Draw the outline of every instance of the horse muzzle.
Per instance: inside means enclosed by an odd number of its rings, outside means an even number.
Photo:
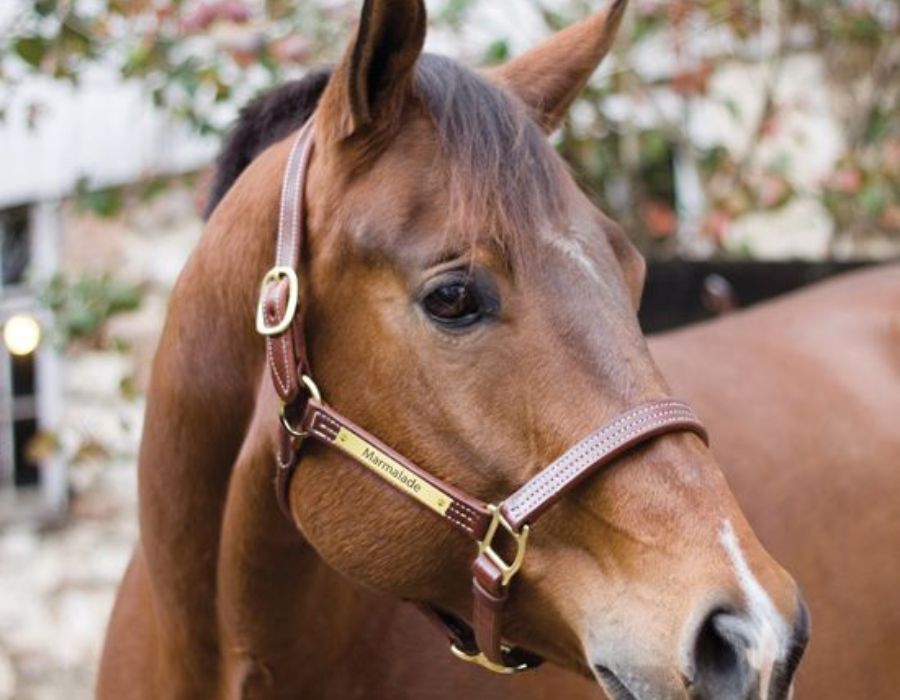
[[[783,635],[776,635],[771,627],[747,611],[716,608],[702,617],[702,621],[686,634],[678,660],[668,668],[644,663],[640,656],[652,654],[652,641],[637,639],[625,653],[607,655],[602,648],[588,651],[591,670],[611,700],[787,700],[792,696],[793,676],[809,638],[809,615],[803,600],[799,597],[794,625]]]

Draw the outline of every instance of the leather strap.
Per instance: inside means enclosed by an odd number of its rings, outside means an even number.
[[[260,325],[270,328],[284,327],[280,333],[265,333],[267,357],[273,384],[281,402],[286,417],[301,415],[305,409],[306,394],[303,390],[301,379],[309,370],[303,325],[304,308],[299,273],[306,231],[305,208],[305,180],[314,144],[314,124],[311,119],[299,131],[292,146],[283,178],[276,245],[275,265],[264,277],[260,291],[260,304],[257,313],[257,330],[262,332]],[[299,452],[302,441],[281,426],[280,431],[275,480],[277,501],[281,511],[293,522],[288,497],[291,477],[299,459]]]
[[[445,634],[455,655],[465,658],[477,657],[480,651],[474,630],[468,623],[454,615],[431,604],[422,602],[413,602],[418,610],[439,630]],[[504,667],[519,670],[531,669],[539,666],[544,662],[541,657],[519,647],[511,647],[503,646],[502,651],[502,663]]]
[[[502,505],[502,511],[510,524],[516,529],[533,522],[543,513],[574,488],[594,474],[598,469],[610,463],[624,453],[658,435],[680,431],[694,432],[708,445],[708,433],[690,407],[681,401],[667,399],[644,404],[623,413],[580,441],[507,498]]]
[[[342,451],[399,490],[445,519],[453,526],[472,539],[480,540],[487,531],[491,518],[485,503],[464,493],[416,465],[386,445],[377,438],[343,416],[327,404],[310,399],[301,430],[326,445]]]
[[[300,377],[308,372],[307,354],[303,329],[303,308],[298,273],[300,259],[306,233],[305,210],[305,179],[314,144],[314,128],[311,119],[301,128],[292,147],[283,179],[275,265],[264,280],[261,295],[262,312],[267,325],[271,328],[285,322],[286,327],[282,332],[267,335],[267,355],[274,386],[284,405],[291,405],[301,394]],[[294,276],[293,287],[290,275]]]
[[[416,465],[321,400],[310,378],[303,326],[303,290],[298,276],[305,238],[305,180],[315,140],[312,119],[299,132],[291,150],[283,181],[275,266],[266,274],[260,292],[256,327],[266,337],[267,353],[273,384],[282,402],[280,438],[276,475],[276,493],[280,509],[294,522],[288,498],[291,478],[299,462],[304,439],[311,438],[350,457],[379,478],[439,516],[478,544],[478,553],[472,565],[472,626],[425,603],[419,607],[448,633],[455,655],[496,671],[507,672],[538,666],[540,657],[504,643],[502,632],[503,610],[509,595],[510,582],[522,563],[530,526],[549,508],[598,471],[631,449],[665,433],[689,431],[707,441],[706,431],[689,406],[677,400],[665,399],[646,403],[621,414],[584,438],[495,507],[468,495]],[[494,536],[503,531],[516,542],[517,554],[514,562],[506,562],[492,547]]]
[[[473,626],[478,648],[491,661],[498,664],[503,664],[503,645],[502,632],[503,610],[508,597],[509,587],[502,582],[502,572],[495,563],[484,554],[479,554],[472,565],[473,616]]]
[[[616,417],[583,439],[541,471],[499,505],[500,512],[513,530],[520,531],[523,527],[534,523],[543,512],[598,471],[635,446],[665,433],[686,431],[695,433],[706,443],[707,432],[689,406],[677,400],[666,399],[641,405]],[[493,517],[486,503],[464,493],[411,462],[325,403],[315,399],[309,399],[300,430],[325,445],[340,451],[364,466],[389,484],[444,518],[459,531],[479,543],[485,539]],[[502,581],[502,569],[485,553],[480,553],[473,563],[473,625],[476,647],[491,662],[503,666],[509,656],[502,639],[502,611],[508,596],[508,585]],[[433,488],[439,498],[447,499],[437,508],[409,484]],[[450,633],[451,640],[459,635]]]

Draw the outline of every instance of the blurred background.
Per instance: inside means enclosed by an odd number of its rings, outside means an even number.
[[[149,366],[171,286],[198,235],[210,165],[222,136],[242,104],[262,89],[338,58],[362,3],[340,0],[4,0],[0,5],[0,606],[0,699],[89,698],[113,593],[136,538],[135,458]],[[652,262],[642,321],[649,332],[716,315],[846,268],[900,256],[900,5],[894,0],[633,0],[618,44],[553,140],[585,188],[632,236]],[[581,0],[432,0],[429,49],[478,65],[501,62],[601,5]]]

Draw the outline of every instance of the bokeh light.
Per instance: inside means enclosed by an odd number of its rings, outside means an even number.
[[[41,328],[37,320],[29,315],[20,314],[10,317],[6,322],[3,329],[4,343],[11,354],[19,356],[28,355],[35,351],[41,341]]]

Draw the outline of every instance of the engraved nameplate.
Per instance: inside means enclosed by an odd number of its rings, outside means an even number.
[[[334,443],[337,447],[395,487],[414,498],[441,515],[445,514],[451,503],[451,498],[446,494],[407,470],[394,459],[345,428],[341,428]]]

